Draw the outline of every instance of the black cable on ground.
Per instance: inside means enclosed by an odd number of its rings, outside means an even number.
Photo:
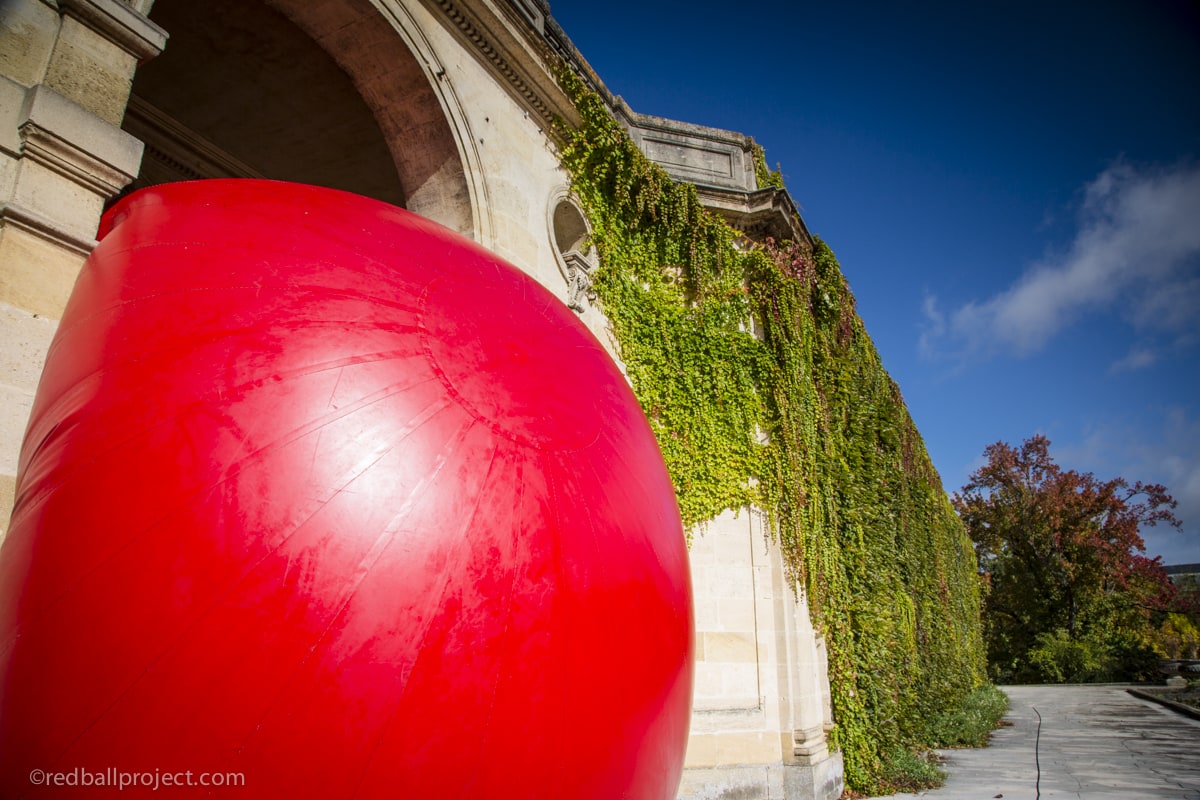
[[[1042,723],[1042,718],[1036,707],[1031,706],[1038,719],[1038,723],[1035,740],[1035,757],[1036,779],[1035,786],[1036,800],[1040,800],[1040,759],[1039,755],[1040,739],[1040,734]]]

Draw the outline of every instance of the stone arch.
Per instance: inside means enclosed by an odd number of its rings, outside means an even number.
[[[334,0],[318,4],[308,0],[157,0],[150,15],[172,36],[162,55],[138,69],[124,127],[148,144],[138,185],[201,177],[263,177],[311,183],[354,192],[397,204],[472,237],[480,236],[474,199],[455,133],[432,77],[399,29],[395,16],[386,17],[366,0]]]

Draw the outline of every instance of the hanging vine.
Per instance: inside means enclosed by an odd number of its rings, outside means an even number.
[[[597,95],[565,68],[558,77],[583,119],[578,129],[562,125],[562,158],[589,218],[600,261],[594,284],[637,397],[653,427],[674,483],[685,523],[690,527],[727,510],[753,504],[766,511],[792,574],[809,598],[816,626],[827,642],[835,726],[829,740],[843,751],[847,786],[860,792],[888,789],[889,756],[900,748],[924,747],[929,719],[958,704],[985,676],[979,617],[980,598],[971,546],[952,509],[894,382],[888,377],[855,309],[854,299],[832,252],[823,242],[772,242],[748,247],[737,232],[702,206],[693,185],[675,182],[640,152]],[[754,155],[759,184],[783,186],[758,149]]]

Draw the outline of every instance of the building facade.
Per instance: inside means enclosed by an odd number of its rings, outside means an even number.
[[[592,303],[587,280],[597,257],[585,247],[589,221],[571,197],[570,179],[557,154],[554,120],[576,125],[578,116],[552,75],[554,61],[562,58],[601,94],[643,151],[678,180],[696,183],[702,201],[753,239],[808,237],[788,193],[755,184],[752,141],[744,135],[638,114],[608,92],[549,14],[545,0],[74,0],[1,0],[0,5],[0,342],[0,519],[5,527],[13,504],[21,443],[44,357],[79,269],[93,245],[102,211],[119,196],[146,185],[218,177],[258,177],[309,183],[350,191],[399,205],[466,235],[527,272],[568,304],[603,343],[612,341],[602,311]],[[825,735],[832,725],[823,645],[759,513],[742,508],[696,530],[691,551],[697,632],[694,716],[680,798],[833,798],[841,794],[840,754],[828,752]]]

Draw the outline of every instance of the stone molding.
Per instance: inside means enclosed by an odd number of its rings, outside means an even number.
[[[243,178],[264,178],[267,177],[223,150],[190,128],[138,96],[131,95],[126,114],[125,129],[145,143],[144,162],[153,162],[162,170],[181,180],[234,177]]]
[[[757,187],[753,158],[754,140],[745,134],[636,113],[619,97],[612,96],[551,16],[545,0],[511,0],[494,4],[472,0],[424,0],[429,7],[441,13],[448,27],[497,75],[527,112],[541,119],[552,137],[557,118],[578,126],[578,113],[544,65],[560,58],[592,88],[598,92],[647,157],[664,167],[673,179],[698,185],[702,204],[717,212],[754,242],[766,239],[812,241],[794,202],[786,190]]]
[[[39,164],[98,195],[111,196],[132,179],[132,175],[117,170],[61,137],[31,121],[27,121],[20,129],[23,143],[23,154],[30,162]]]
[[[745,192],[697,185],[698,196],[702,204],[721,215],[735,228],[754,241],[761,242],[769,237],[777,241],[789,240],[811,242],[812,238],[792,198],[786,190],[770,187]]]
[[[580,124],[578,112],[566,96],[550,71],[550,64],[561,58],[593,87],[603,86],[549,14],[549,7],[541,0],[511,0],[494,4],[477,0],[423,0],[428,7],[442,16],[446,25],[500,80],[524,109],[542,122],[544,130],[554,138],[556,123],[560,119],[573,126]],[[605,89],[601,94],[611,98]]]
[[[761,242],[768,238],[811,242],[811,237],[792,198],[786,190],[770,187],[758,189],[754,165],[755,140],[741,133],[636,113],[619,97],[614,100],[614,113],[644,154],[661,167],[675,180],[695,184],[701,204],[719,214],[751,240]]]
[[[20,205],[9,202],[0,205],[0,228],[9,227],[31,234],[56,245],[66,250],[86,257],[98,242],[93,238],[82,236],[64,229],[59,223]]]
[[[118,0],[58,0],[58,7],[63,14],[75,18],[140,61],[148,60],[161,53],[166,44],[168,36],[167,32],[129,5]]]
[[[634,112],[619,96],[614,102],[615,115],[649,159],[664,167],[672,177],[682,181],[729,190],[748,192],[757,189],[753,163],[754,139],[743,134]]]
[[[542,59],[530,53],[510,55],[509,48],[521,45],[511,31],[504,31],[505,25],[501,17],[492,15],[488,19],[472,11],[490,10],[482,4],[471,3],[471,11],[453,0],[434,0],[435,6],[444,15],[451,27],[478,57],[490,66],[491,70],[506,83],[521,105],[542,120],[547,129],[551,129],[557,115],[570,119],[576,116],[563,97],[552,77],[546,71],[537,76],[529,66],[542,63]],[[535,22],[523,14],[521,19],[536,33]]]
[[[142,144],[136,138],[117,127],[106,122],[44,85],[37,85],[27,93],[24,117],[18,124],[22,156],[105,198],[115,195],[136,176],[142,155]]]
[[[806,764],[815,764],[828,757],[828,748],[824,726],[820,725],[813,727],[794,731],[792,737],[792,758],[789,763]]]

